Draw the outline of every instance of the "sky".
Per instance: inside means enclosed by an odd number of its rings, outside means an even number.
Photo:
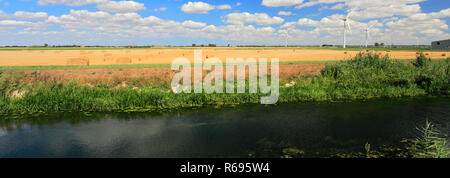
[[[324,44],[343,45],[344,19],[349,14],[347,36],[347,45],[364,45],[366,37],[365,29],[368,29],[368,44],[374,44],[375,42],[398,45],[406,45],[429,44],[434,40],[450,39],[450,31],[448,27],[450,20],[450,0],[444,0],[204,0],[200,1],[190,0],[135,0],[131,1],[109,0],[0,0],[0,46],[15,45],[41,45],[45,44],[54,45],[104,45],[108,46],[127,45],[189,45],[193,44],[242,45],[284,45],[287,38],[288,45],[320,45]]]

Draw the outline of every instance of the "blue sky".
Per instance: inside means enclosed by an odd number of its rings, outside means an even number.
[[[247,44],[284,45],[286,36],[290,45],[313,45],[330,44],[341,45],[344,28],[342,18],[351,10],[350,21],[351,31],[348,31],[348,43],[352,45],[363,45],[365,41],[365,28],[372,26],[369,30],[370,36],[368,40],[369,44],[376,42],[383,42],[387,44],[427,44],[434,40],[450,38],[450,33],[448,26],[450,19],[450,1],[446,0],[288,0],[208,0],[198,1],[170,0],[166,1],[160,0],[135,0],[131,1],[109,0],[0,0],[0,46],[9,45],[32,45],[46,43],[60,45],[72,44],[85,45],[150,45],[157,44],[174,45],[205,44],[214,43],[220,45],[233,44]]]

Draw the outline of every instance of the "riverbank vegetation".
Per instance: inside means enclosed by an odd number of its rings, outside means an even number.
[[[249,157],[269,157],[292,158],[450,158],[450,146],[448,140],[448,135],[444,134],[439,130],[430,122],[426,121],[425,126],[417,128],[417,139],[406,138],[395,144],[388,145],[382,144],[372,144],[368,142],[364,144],[360,144],[360,147],[355,149],[354,146],[359,144],[354,142],[348,143],[332,143],[333,146],[304,149],[293,146],[289,147],[283,147],[284,144],[264,139],[258,141],[258,151],[256,151],[249,153]]]
[[[422,158],[450,158],[450,146],[447,137],[449,136],[442,133],[437,129],[436,128],[434,124],[428,121],[427,121],[424,127],[420,128],[417,128],[420,133],[421,133],[417,140],[420,146],[419,151],[417,151],[416,156]]]
[[[108,85],[87,86],[79,84],[75,81],[66,83],[53,80],[39,81],[30,84],[25,81],[24,76],[34,74],[12,75],[7,70],[0,71],[0,113],[9,113],[47,112],[70,111],[156,111],[180,108],[185,108],[212,105],[259,103],[261,97],[266,95],[261,93],[253,94],[222,94],[218,93],[210,94],[174,94],[169,84],[164,82],[143,83],[138,81]],[[413,63],[400,62],[379,56],[375,54],[361,54],[350,60],[329,64],[322,70],[320,75],[307,75],[294,77],[287,82],[281,83],[279,103],[289,103],[313,101],[332,101],[375,98],[373,97],[402,97],[426,95],[448,95],[450,78],[449,69],[449,59],[433,61],[421,55]]]

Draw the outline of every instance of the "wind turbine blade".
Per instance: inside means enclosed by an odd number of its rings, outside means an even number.
[[[347,29],[348,29],[350,33],[352,33],[351,28],[350,21],[347,21],[347,25],[346,23]]]
[[[349,10],[347,15],[346,18],[348,20],[352,12],[352,10]]]
[[[376,23],[373,24],[368,27],[368,29],[369,29],[376,25]]]

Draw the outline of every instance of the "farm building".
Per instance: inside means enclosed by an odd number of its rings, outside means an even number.
[[[450,39],[448,39],[446,40],[436,41],[432,42],[431,47],[432,50],[450,50]]]

